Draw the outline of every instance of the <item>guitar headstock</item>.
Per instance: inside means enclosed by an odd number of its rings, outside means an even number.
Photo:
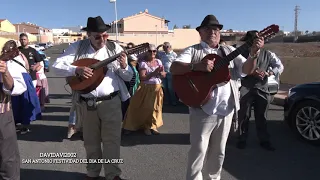
[[[12,48],[8,51],[2,52],[4,53],[0,56],[0,60],[4,61],[8,61],[19,55],[19,49],[17,48]]]
[[[279,31],[279,26],[274,24],[271,25],[262,30],[258,33],[259,36],[264,38],[265,42],[266,41],[274,37]],[[254,39],[255,39],[255,37],[246,41],[248,42],[246,43],[252,44]]]
[[[127,50],[126,51],[127,54],[139,54],[143,53],[147,51],[149,47],[149,43],[143,43],[138,45],[137,45],[134,47]]]

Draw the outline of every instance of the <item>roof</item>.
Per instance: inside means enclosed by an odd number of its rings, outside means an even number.
[[[7,20],[5,19],[0,19],[0,22]]]
[[[38,28],[50,30],[49,28],[44,28],[46,27],[39,26],[36,24],[31,23],[27,22],[28,23],[23,22],[21,23],[12,24],[15,26],[21,25],[26,26]]]

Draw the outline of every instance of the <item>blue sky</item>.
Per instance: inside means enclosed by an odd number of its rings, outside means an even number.
[[[155,1],[149,0],[117,0],[118,19],[132,15],[144,10],[148,9],[150,14],[161,17],[163,16],[170,21],[169,26],[171,29],[176,23],[179,27],[190,24],[193,29],[198,26],[207,14],[214,14],[223,25],[224,23],[224,29],[245,30],[255,29],[260,30],[271,24],[277,24],[286,31],[292,31],[294,28],[294,9],[295,5],[299,5],[301,9],[299,14],[298,29],[302,31],[320,31],[320,13],[319,9],[320,5],[320,0],[271,0],[265,1],[247,0],[243,1],[235,0],[220,1],[216,0],[160,0]],[[25,3],[21,0],[2,0],[1,4],[0,19],[8,19],[11,23],[26,22],[31,22],[47,28],[60,28],[66,26],[86,25],[87,18],[90,16],[102,16],[106,23],[110,23],[111,21],[115,20],[114,5],[107,0],[31,0]]]

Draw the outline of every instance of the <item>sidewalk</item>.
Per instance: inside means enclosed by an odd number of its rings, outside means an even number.
[[[273,104],[281,106],[283,106],[284,102],[284,100],[287,96],[289,89],[293,87],[294,86],[296,85],[288,84],[280,84],[280,89],[278,93],[278,95],[277,93],[274,97],[274,99],[272,103]]]

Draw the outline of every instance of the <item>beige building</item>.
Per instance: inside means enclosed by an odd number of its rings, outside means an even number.
[[[127,17],[121,19],[117,21],[118,31],[118,33],[125,34],[157,34],[155,33],[162,34],[168,34],[168,23],[171,21],[166,20],[163,18],[157,17],[153,15],[149,14],[148,9],[146,9],[146,10],[137,14]],[[107,32],[110,33],[116,33],[116,23],[115,21],[110,24],[112,28]]]
[[[0,51],[2,50],[3,44],[9,40],[14,40],[19,44],[18,42],[19,38],[19,33],[16,32],[16,28],[9,20],[5,19],[0,19]],[[37,37],[35,35],[29,34],[28,34],[30,42],[37,42]]]
[[[23,22],[23,23],[14,24],[16,31],[18,34],[22,33],[26,33],[31,34],[37,37],[37,42],[42,43],[53,42],[53,34],[51,29],[45,28],[32,23],[26,22],[28,23]]]
[[[0,31],[3,32],[8,32],[15,33],[16,31],[15,26],[10,22],[6,19],[0,19]]]

